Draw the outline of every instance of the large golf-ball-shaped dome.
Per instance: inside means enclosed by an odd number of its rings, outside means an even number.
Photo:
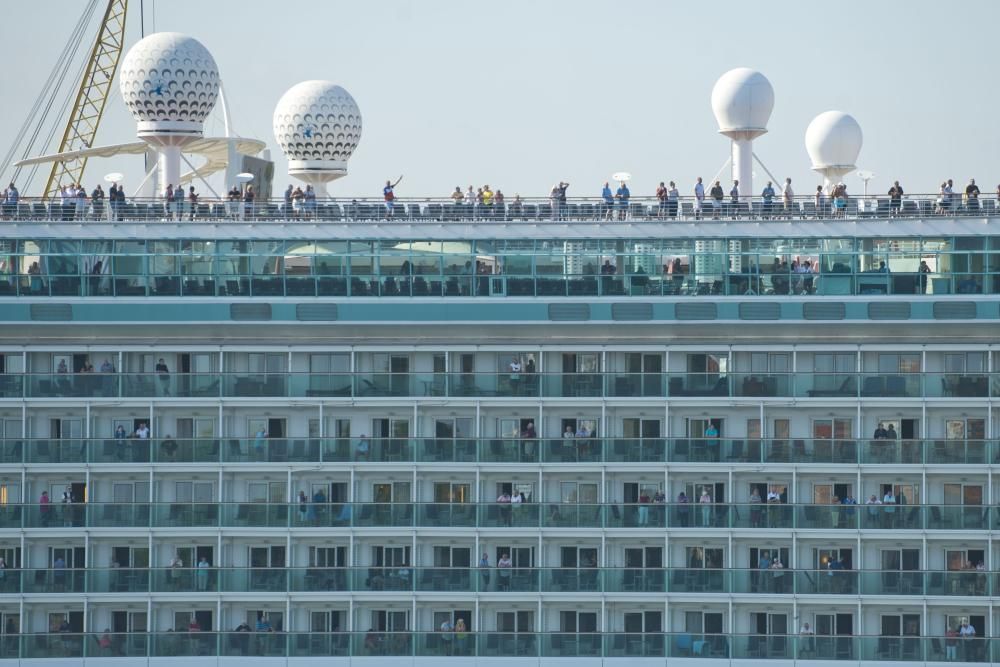
[[[361,137],[362,123],[360,111],[353,97],[343,88],[328,81],[310,80],[295,85],[282,96],[275,109],[273,119],[274,136],[290,163],[325,163],[328,168],[345,168]]]
[[[863,143],[863,136],[861,128],[857,121],[850,115],[840,111],[827,111],[816,116],[808,126],[805,136],[806,149],[813,163],[813,169],[836,167],[851,167],[855,165]]]
[[[718,123],[720,132],[753,132],[759,134],[765,132],[774,104],[774,91],[768,79],[760,72],[747,68],[737,68],[727,72],[720,77],[713,88],[711,98],[712,109]]]
[[[128,51],[121,66],[120,85],[121,94],[131,113],[140,126],[140,131],[154,131],[157,124],[168,124],[173,126],[166,129],[200,131],[202,125],[216,103],[219,91],[219,72],[212,55],[198,40],[173,31],[153,34],[139,41]]]

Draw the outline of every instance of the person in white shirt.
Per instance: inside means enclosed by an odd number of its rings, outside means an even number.
[[[971,638],[976,635],[976,631],[974,627],[968,621],[964,621],[959,629],[959,635],[963,638]]]
[[[703,208],[703,204],[705,197],[705,189],[702,181],[702,177],[698,177],[694,187],[695,203],[695,215],[696,219],[700,219]]]
[[[787,178],[782,189],[782,198],[784,206],[784,211],[787,216],[791,217],[793,212],[794,202],[794,192],[791,185],[791,178]]]
[[[679,200],[679,192],[674,182],[670,181],[667,195],[668,211],[669,217],[676,218],[678,214]]]

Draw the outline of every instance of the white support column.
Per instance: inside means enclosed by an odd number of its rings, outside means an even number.
[[[753,160],[752,141],[748,139],[733,139],[731,144],[732,158],[732,174],[733,180],[739,180],[740,202],[751,202],[753,195]],[[730,184],[724,189],[729,190]]]

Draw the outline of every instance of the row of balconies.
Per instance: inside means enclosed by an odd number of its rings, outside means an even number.
[[[0,594],[133,593],[301,593],[324,592],[357,593],[626,593],[659,593],[885,596],[991,597],[1000,595],[1000,572],[973,571],[777,570],[681,568],[445,568],[398,566],[390,567],[319,568],[281,567],[257,568],[204,568],[6,569],[0,583]]]
[[[944,398],[1000,398],[1000,375],[984,373],[766,373],[488,373],[212,373],[63,373],[11,373],[0,375],[0,398],[345,398],[532,398],[760,398],[764,397],[842,399],[897,398],[929,399]]]
[[[366,528],[458,528],[689,529],[735,529],[988,531],[1000,529],[1000,506],[958,505],[727,504],[723,503],[661,504],[487,503],[219,503],[176,502],[170,503],[78,503],[43,505],[0,505],[0,529],[103,528]]]
[[[385,632],[372,629],[365,632],[308,633],[187,631],[144,633],[55,633],[0,636],[0,658],[44,658],[177,657],[252,656],[256,658],[419,657],[453,658],[455,664],[466,664],[470,658],[698,658],[724,660],[821,660],[884,663],[888,661],[919,662],[997,663],[1000,659],[1000,639],[899,636],[827,636],[767,634],[634,633],[428,632]]]
[[[692,438],[435,438],[165,438],[143,439],[76,438],[0,439],[0,464],[237,463],[535,463],[757,463],[875,465],[969,465],[1000,464],[1000,440],[977,440],[915,439],[911,440]]]

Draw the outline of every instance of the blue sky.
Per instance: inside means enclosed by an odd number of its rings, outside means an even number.
[[[725,71],[741,65],[761,70],[773,83],[776,101],[768,132],[754,148],[777,178],[791,177],[802,195],[822,180],[810,170],[802,138],[809,121],[822,110],[839,109],[855,115],[866,135],[858,166],[876,173],[871,189],[883,192],[895,178],[910,192],[933,192],[944,177],[962,183],[974,176],[984,191],[994,191],[999,180],[1000,127],[989,112],[1000,106],[1000,90],[993,67],[1000,1],[971,0],[955,5],[917,0],[814,2],[805,0],[697,3],[668,1],[510,0],[493,4],[471,0],[383,0],[379,2],[224,0],[146,0],[146,15],[155,14],[155,29],[185,32],[201,40],[216,58],[232,104],[236,131],[268,141],[276,166],[276,191],[290,181],[271,129],[273,107],[285,89],[303,79],[326,78],[343,85],[358,101],[364,120],[363,136],[345,177],[330,188],[334,196],[378,196],[383,180],[405,174],[399,196],[446,196],[456,186],[488,184],[509,194],[545,195],[554,181],[569,180],[572,195],[595,195],[614,171],[631,171],[633,194],[651,194],[659,180],[675,180],[686,195],[697,176],[714,176],[728,156],[727,140],[718,135],[709,102],[713,82]],[[83,0],[5,3],[0,48],[3,54],[0,150],[5,152],[85,4]],[[115,86],[99,136],[99,144],[133,140],[135,129]],[[92,161],[86,181],[89,187],[110,171],[123,171],[134,185],[141,179],[141,158]],[[139,39],[138,0],[130,7],[128,46]],[[861,192],[861,181],[853,175],[845,179],[853,192]],[[754,189],[759,192],[766,177],[758,168]],[[211,121],[207,129],[221,134],[221,121]]]

